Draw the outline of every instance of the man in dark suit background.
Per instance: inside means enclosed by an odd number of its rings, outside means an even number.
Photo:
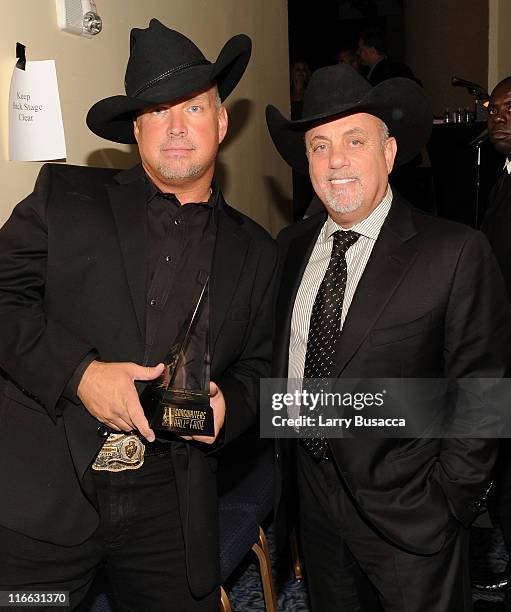
[[[506,156],[501,174],[489,195],[486,214],[481,228],[487,236],[499,265],[506,287],[508,296],[511,300],[511,244],[510,240],[511,222],[511,77],[507,77],[497,84],[490,95],[488,110],[488,134],[491,142],[497,151]],[[511,446],[508,439],[502,440],[496,465],[496,484],[494,497],[490,502],[490,506],[494,509],[502,530],[508,554],[511,554]],[[486,581],[477,580],[476,586],[485,590],[506,590],[505,609],[511,611],[511,566],[509,562],[504,574],[495,576]]]
[[[509,238],[509,230],[511,226],[511,77],[507,77],[498,84],[491,93],[488,108],[488,133],[490,140],[497,151],[506,156],[503,171],[489,195],[487,209],[482,228],[486,234],[491,244],[500,267],[510,297],[511,299],[511,246]]]
[[[377,28],[368,28],[361,32],[358,47],[358,51],[362,64],[368,68],[368,72],[365,76],[373,86],[387,79],[395,77],[403,77],[413,79],[420,83],[415,77],[410,67],[403,63],[396,62],[390,59],[387,54],[387,46],[384,32]]]
[[[430,107],[421,89],[408,79],[389,79],[373,88],[350,68],[340,65],[319,69],[311,79],[304,103],[303,119],[288,122],[273,106],[266,109],[269,129],[278,151],[293,168],[308,171],[325,211],[283,230],[278,239],[281,264],[277,302],[273,376],[280,378],[330,378],[335,379],[504,377],[509,363],[509,308],[495,262],[484,236],[467,227],[422,214],[390,189],[387,179],[395,161],[398,165],[413,157],[428,138],[432,120]],[[281,497],[277,518],[282,516],[297,464],[299,521],[313,611],[374,609],[362,606],[361,572],[371,581],[385,612],[444,612],[471,610],[466,528],[477,513],[487,489],[497,444],[485,439],[425,438],[325,438],[315,436],[298,441],[280,440],[278,456]],[[457,408],[463,422],[469,407],[463,400]]]
[[[216,154],[227,130],[227,112],[222,103],[239,81],[249,60],[251,43],[243,34],[228,40],[215,62],[209,62],[191,40],[153,19],[147,29],[132,29],[124,95],[100,100],[88,113],[87,124],[98,135],[117,142],[138,144],[142,164],[125,171],[57,165],[44,165],[33,193],[17,206],[0,233],[0,489],[5,493],[0,509],[0,590],[32,590],[69,591],[72,609],[82,600],[100,565],[106,565],[118,610],[217,610],[219,599],[218,516],[214,452],[248,429],[257,415],[259,378],[269,373],[272,284],[277,251],[270,237],[259,226],[227,204],[213,178]],[[161,376],[165,357],[210,276],[209,344],[211,359],[210,403],[215,419],[214,436],[156,437],[138,398],[145,382]]]

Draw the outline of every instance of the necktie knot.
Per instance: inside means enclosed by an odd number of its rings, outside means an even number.
[[[336,230],[333,235],[333,241],[332,256],[336,257],[340,255],[344,255],[347,251],[359,238],[360,234],[351,230]]]

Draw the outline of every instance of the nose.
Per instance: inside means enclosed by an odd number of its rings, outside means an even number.
[[[505,123],[506,119],[505,121],[504,113],[499,109],[497,109],[497,112],[490,116],[492,117],[492,118],[495,123]]]
[[[349,164],[349,160],[344,147],[345,146],[339,145],[331,148],[330,158],[329,163],[330,161],[330,167],[334,169],[341,168]]]
[[[169,135],[176,136],[184,136],[186,133],[186,125],[182,113],[179,109],[175,108],[169,109],[168,118],[167,131]]]

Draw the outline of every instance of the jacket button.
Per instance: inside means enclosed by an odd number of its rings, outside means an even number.
[[[98,436],[101,437],[107,437],[109,434],[109,430],[106,426],[102,425],[98,427],[97,432]]]

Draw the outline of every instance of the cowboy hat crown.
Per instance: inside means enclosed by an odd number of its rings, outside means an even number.
[[[216,82],[221,100],[225,100],[240,80],[247,66],[251,52],[251,42],[248,36],[242,34],[232,37],[224,46],[215,62],[208,61],[197,46],[184,35],[167,27],[156,19],[152,19],[147,29],[132,28],[130,35],[130,55],[127,65],[125,77],[125,96],[114,96],[103,99],[92,106],[87,116],[87,125],[96,134],[111,141],[129,144],[135,143],[132,120],[135,114],[144,108],[157,104],[176,102]]]

